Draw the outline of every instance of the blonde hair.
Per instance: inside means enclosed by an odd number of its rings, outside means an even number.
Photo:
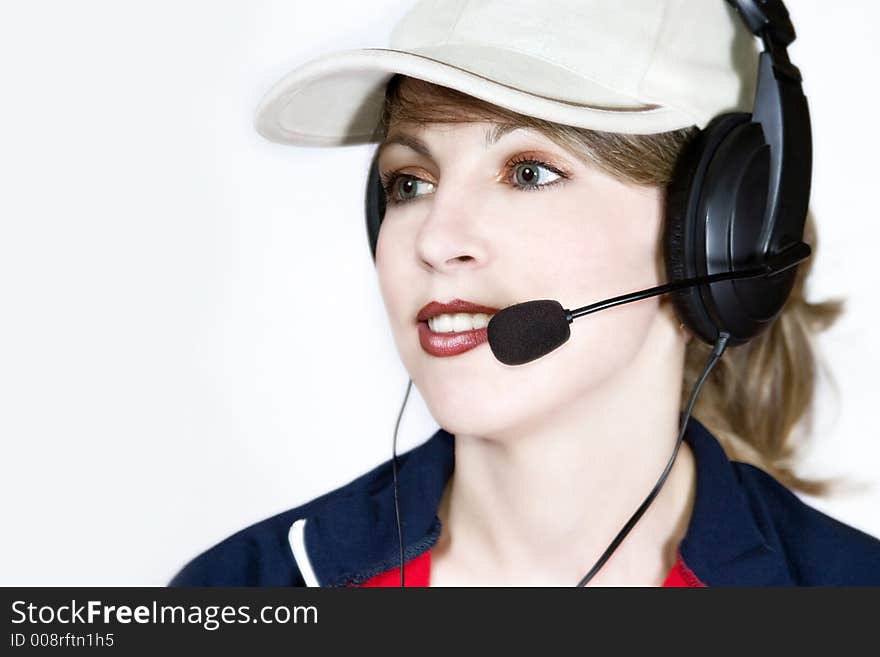
[[[812,424],[812,406],[818,366],[811,335],[830,326],[843,311],[843,301],[835,300],[814,303],[806,300],[804,288],[816,250],[815,224],[811,211],[807,216],[804,240],[813,247],[814,256],[800,267],[790,296],[774,324],[746,344],[729,348],[706,381],[693,413],[716,437],[730,459],[751,463],[766,471],[786,486],[823,497],[835,491],[841,480],[801,478],[792,467],[810,431],[804,424]],[[490,121],[535,129],[588,164],[628,183],[665,187],[670,183],[679,153],[700,132],[696,126],[659,134],[641,135],[602,132],[554,123],[508,110],[452,89],[396,74],[388,83],[384,105],[373,139],[382,142],[393,122],[464,123],[474,121]],[[686,349],[682,406],[712,347],[692,338]]]

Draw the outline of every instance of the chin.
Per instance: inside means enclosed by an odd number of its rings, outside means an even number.
[[[427,407],[432,416],[439,425],[451,433],[485,435],[497,432],[500,427],[499,420],[509,421],[511,412],[507,407],[509,399],[500,399],[494,395],[486,395],[468,386],[461,386],[457,389],[444,383],[438,385],[430,384],[424,389],[420,388]]]
[[[497,424],[477,416],[464,417],[454,415],[448,418],[443,414],[434,414],[432,411],[432,416],[437,421],[438,425],[448,432],[454,435],[485,437],[497,436],[503,428]]]

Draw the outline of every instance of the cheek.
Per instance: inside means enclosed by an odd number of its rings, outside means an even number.
[[[377,242],[375,265],[377,279],[383,303],[395,343],[402,355],[412,348],[413,343],[417,345],[418,335],[415,322],[415,316],[418,308],[426,301],[417,297],[417,289],[413,284],[414,269],[412,251],[413,246],[405,246],[401,240],[401,236],[395,236],[383,226]]]
[[[535,235],[531,238],[541,264],[533,263],[533,270],[544,269],[543,277],[550,275],[556,279],[561,293],[567,295],[565,301],[578,307],[594,301],[657,285],[660,272],[657,266],[661,246],[662,200],[659,191],[652,189],[630,189],[615,182],[616,187],[605,192],[585,194],[574,203],[570,201],[554,210],[551,237]]]
[[[656,190],[613,189],[608,195],[594,195],[579,206],[590,211],[558,210],[559,228],[552,252],[543,253],[544,264],[541,279],[556,290],[556,298],[567,308],[574,308],[659,284],[660,271],[657,266],[657,255],[661,247],[662,198]],[[570,326],[571,336],[560,352],[568,352],[568,357],[551,362],[561,380],[567,380],[582,393],[610,376],[633,360],[645,342],[659,310],[659,300],[652,298],[608,309],[575,320]]]
[[[400,283],[406,278],[401,270],[401,263],[395,259],[394,254],[390,254],[382,248],[382,241],[380,236],[376,251],[375,268],[382,299],[393,325],[394,319],[406,301],[405,294],[405,286]]]

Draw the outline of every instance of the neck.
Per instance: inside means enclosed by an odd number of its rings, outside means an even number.
[[[656,484],[673,452],[679,429],[679,410],[684,346],[669,328],[658,328],[651,332],[635,361],[591,394],[529,425],[520,425],[501,435],[483,436],[456,434],[455,465],[437,513],[443,525],[435,552],[437,563],[456,564],[447,570],[451,578],[489,585],[530,585],[573,586],[589,571]],[[648,508],[589,585],[660,585],[674,562],[676,547],[685,534],[692,507],[696,476],[693,455],[684,441],[667,479]]]

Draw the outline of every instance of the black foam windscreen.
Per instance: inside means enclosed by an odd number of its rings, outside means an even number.
[[[508,365],[517,365],[532,361],[552,351],[567,341],[570,336],[569,322],[565,310],[557,300],[533,300],[513,305],[498,312],[490,319],[487,329],[488,341],[493,354],[501,362]]]

